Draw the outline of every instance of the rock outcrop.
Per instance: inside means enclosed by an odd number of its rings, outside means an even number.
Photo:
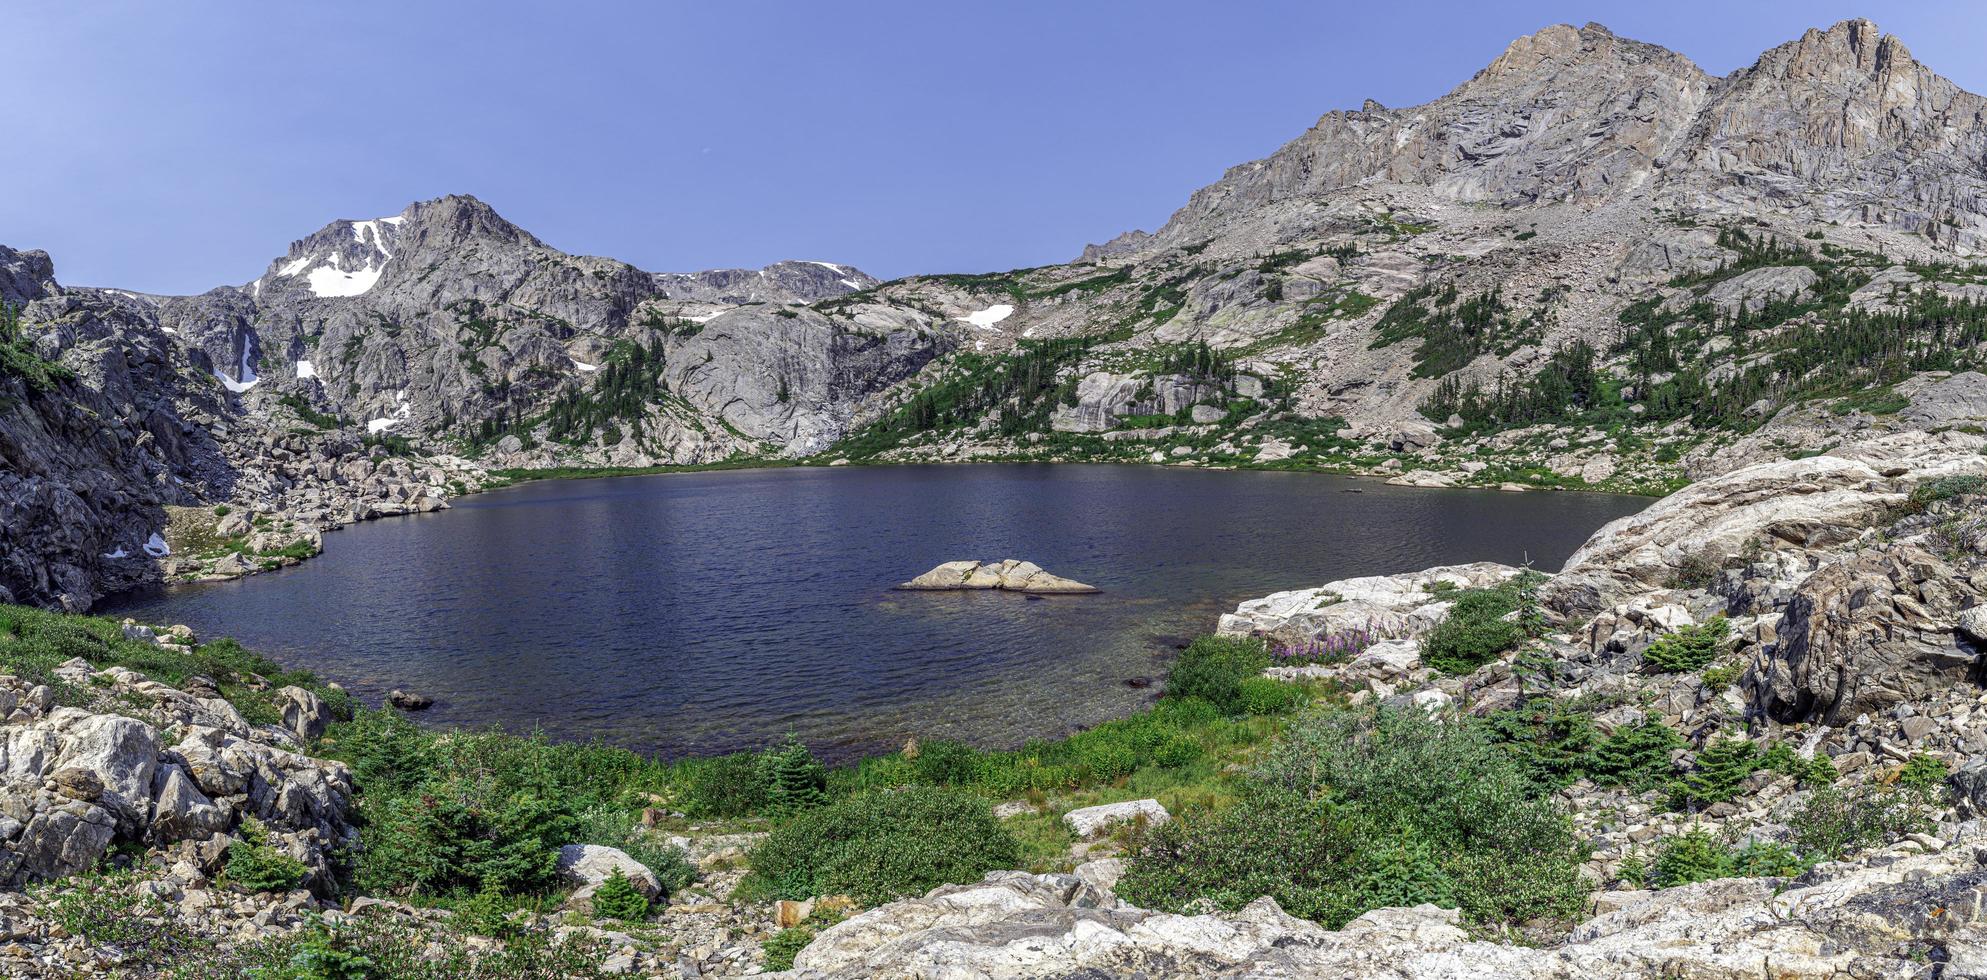
[[[0,883],[14,886],[75,874],[92,868],[113,844],[126,841],[163,849],[181,845],[186,859],[217,872],[229,837],[246,818],[263,821],[282,848],[306,865],[310,886],[325,893],[335,888],[333,853],[356,844],[356,830],[349,817],[352,777],[344,765],[309,757],[282,743],[287,734],[252,727],[225,701],[198,698],[119,669],[90,675],[95,685],[143,706],[169,728],[121,715],[57,705],[51,688],[0,675],[0,852]]]
[[[1223,635],[1260,635],[1285,644],[1299,644],[1336,635],[1355,634],[1374,639],[1415,639],[1435,627],[1447,616],[1449,602],[1442,597],[1444,592],[1493,586],[1519,575],[1522,569],[1489,561],[1466,565],[1439,566],[1412,573],[1342,579],[1311,588],[1281,592],[1241,603],[1234,612],[1222,615],[1216,629]]]

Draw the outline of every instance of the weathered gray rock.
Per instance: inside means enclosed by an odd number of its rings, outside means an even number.
[[[348,817],[352,780],[343,764],[312,759],[257,740],[269,736],[244,724],[234,733],[200,725],[186,725],[177,745],[162,746],[156,728],[138,719],[68,707],[52,707],[16,678],[0,676],[0,686],[20,708],[0,730],[0,827],[13,826],[18,832],[0,835],[0,881],[14,885],[76,873],[92,866],[111,844],[122,841],[156,844],[205,839],[230,832],[244,816],[263,820],[280,846],[311,868],[313,887],[330,888],[331,853],[355,844],[356,832]]]
[[[652,871],[618,848],[591,844],[570,844],[560,847],[557,869],[562,880],[579,887],[596,887],[606,882],[614,870],[618,869],[638,890],[651,899],[665,897],[661,883]]]
[[[1048,573],[1032,562],[1010,559],[995,562],[958,561],[943,563],[930,571],[897,586],[899,590],[922,591],[1001,590],[1034,593],[1052,593],[1069,594],[1098,592],[1098,588]]]
[[[1939,557],[1911,545],[1887,545],[1854,553],[1820,569],[1797,590],[1777,631],[1778,643],[1757,655],[1748,678],[1754,701],[1776,720],[1838,725],[1860,714],[1876,712],[1966,684],[1977,671],[1987,647],[1955,634],[1960,608],[1981,601],[1980,591]]]
[[[1974,904],[1987,854],[1977,845],[1864,866],[1837,868],[1791,883],[1775,879],[1728,879],[1629,895],[1578,927],[1564,946],[1540,948],[1471,940],[1456,911],[1427,906],[1374,910],[1333,931],[1290,917],[1265,897],[1234,913],[1184,916],[1152,912],[1121,904],[1074,877],[997,871],[981,883],[940,888],[924,897],[872,909],[826,930],[798,955],[793,976],[810,980],[966,976],[995,980],[1053,980],[1132,975],[1203,978],[1369,977],[1396,980],[1447,980],[1483,976],[1531,980],[1642,980],[1649,977],[1733,977],[1770,975],[1788,980],[1832,980],[1843,975],[1909,976],[1919,969],[1901,936],[1915,936],[1967,957],[1965,970],[1978,969],[1987,920]]]
[[[1314,588],[1281,592],[1239,604],[1234,612],[1221,616],[1216,630],[1223,635],[1263,635],[1290,644],[1337,634],[1362,633],[1374,638],[1410,639],[1422,635],[1446,618],[1448,605],[1440,590],[1482,588],[1509,580],[1522,570],[1506,565],[1484,562],[1465,565],[1439,566],[1412,573],[1387,576],[1366,576],[1334,581]]]
[[[1093,806],[1071,810],[1062,817],[1063,823],[1080,838],[1094,838],[1120,825],[1141,821],[1152,827],[1164,823],[1171,817],[1165,808],[1152,798]]]

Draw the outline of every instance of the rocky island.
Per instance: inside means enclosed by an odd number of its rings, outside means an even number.
[[[1086,594],[1100,591],[1095,587],[1048,573],[1033,562],[1011,559],[995,562],[959,561],[944,563],[913,579],[895,587],[900,591],[919,591],[1001,590],[1040,594]]]

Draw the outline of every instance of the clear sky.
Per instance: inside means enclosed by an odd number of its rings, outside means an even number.
[[[1512,38],[1552,23],[1599,21],[1622,35],[1667,45],[1722,75],[1809,27],[1867,14],[1932,66],[1973,91],[1987,91],[1987,19],[1972,2],[1487,2],[1186,2],[1146,0],[825,3],[346,0],[331,3],[0,0],[7,93],[0,101],[0,244],[50,250],[63,282],[182,293],[251,280],[292,241],[335,219],[390,215],[412,200],[471,192],[554,246],[668,272],[806,258],[855,263],[875,275],[998,270],[1059,261],[1131,227],[1153,228],[1225,167],[1266,155],[1333,108],[1416,104],[1443,94],[1495,57]]]

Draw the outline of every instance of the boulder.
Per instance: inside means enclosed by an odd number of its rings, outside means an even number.
[[[999,590],[1034,593],[1078,594],[1099,592],[1097,588],[1048,573],[1033,562],[1008,559],[996,562],[956,561],[944,563],[921,575],[896,587],[900,590],[920,591]]]
[[[557,872],[563,881],[580,888],[595,888],[607,881],[613,869],[618,868],[637,889],[652,900],[666,897],[660,882],[653,872],[625,852],[613,847],[590,844],[570,844],[561,847],[557,861]]]
[[[1142,820],[1151,827],[1164,823],[1171,817],[1165,808],[1154,799],[1138,800],[1080,808],[1067,812],[1063,818],[1063,823],[1080,838],[1087,839],[1097,837],[1120,825]]]
[[[1910,405],[1898,414],[1901,419],[1926,429],[1967,425],[1978,426],[1987,425],[1987,374],[1969,370],[1927,386],[1911,396]]]
[[[424,694],[397,689],[393,689],[387,696],[386,700],[389,705],[400,710],[410,712],[425,710],[434,704],[434,699]]]
[[[276,690],[274,697],[281,714],[283,725],[301,739],[312,739],[321,736],[332,719],[331,712],[318,695],[306,689],[294,686],[287,686]]]
[[[287,733],[241,725],[228,729],[171,721],[182,733],[178,743],[166,748],[153,725],[133,717],[52,705],[41,689],[9,676],[0,676],[0,702],[17,706],[0,732],[0,827],[12,822],[18,833],[0,832],[0,885],[14,886],[87,870],[116,842],[162,844],[185,840],[204,841],[230,834],[247,815],[263,820],[278,845],[307,864],[313,889],[329,889],[332,853],[356,846],[356,831],[348,817],[352,783],[344,764],[306,757],[269,742],[290,739]],[[130,705],[160,686],[126,687],[123,673],[107,671],[92,675]],[[196,700],[180,691],[180,698],[153,702],[168,717]]]

